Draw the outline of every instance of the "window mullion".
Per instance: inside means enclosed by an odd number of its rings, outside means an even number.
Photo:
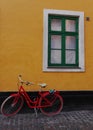
[[[80,64],[79,63],[79,54],[78,56],[79,53],[78,48],[79,50],[78,45],[78,35],[76,38],[76,65]]]
[[[79,50],[78,45],[78,17],[76,20],[76,33],[77,31],[76,40],[76,64],[78,67],[79,61],[78,56],[79,58],[78,54],[79,54],[78,48]]]
[[[48,22],[48,67],[51,63],[51,19],[49,17]]]
[[[62,21],[62,66],[65,66],[65,18],[63,16]]]

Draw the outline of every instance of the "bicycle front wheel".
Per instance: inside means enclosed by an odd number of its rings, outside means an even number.
[[[4,100],[4,101],[1,106],[1,113],[6,116],[12,116],[19,112],[20,108],[21,109],[23,105],[24,100],[23,102],[23,97],[19,95],[14,95],[10,96]]]
[[[62,97],[59,95],[58,94],[49,94],[47,95],[43,98],[40,99],[40,106],[42,107],[40,109],[43,114],[47,115],[47,116],[53,116],[53,115],[56,115],[60,113],[63,107],[63,100]],[[47,101],[49,101],[51,105],[48,105]],[[44,105],[46,105],[45,108]],[[43,106],[43,107],[42,106]]]

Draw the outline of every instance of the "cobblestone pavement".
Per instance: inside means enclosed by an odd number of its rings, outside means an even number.
[[[22,114],[20,113],[12,117],[4,117],[4,116],[0,114],[0,130],[93,130],[93,111],[91,110],[82,110],[80,111],[70,111],[64,112],[64,111],[62,112],[58,115],[52,117],[48,117],[42,114],[43,113],[38,113],[38,117],[36,119],[35,113],[26,113]]]

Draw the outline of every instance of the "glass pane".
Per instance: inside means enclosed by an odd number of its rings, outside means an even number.
[[[61,20],[59,19],[52,19],[51,22],[51,30],[56,31],[61,31]]]
[[[76,49],[76,37],[72,36],[66,36],[66,49]]]
[[[61,62],[61,50],[51,50],[51,63],[54,63],[57,64],[55,63],[60,64]]]
[[[77,31],[76,30],[75,26],[76,24],[75,20],[66,20],[66,31],[73,32]]]
[[[66,51],[66,64],[75,64],[75,59],[76,55],[75,57],[75,51]]]
[[[61,49],[61,36],[57,35],[52,35],[51,38],[51,48],[56,49]]]

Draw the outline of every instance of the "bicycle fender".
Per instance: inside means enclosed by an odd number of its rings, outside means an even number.
[[[58,91],[53,92],[56,94],[60,94],[60,92]]]
[[[14,93],[9,96],[20,96],[20,94],[18,93]]]

